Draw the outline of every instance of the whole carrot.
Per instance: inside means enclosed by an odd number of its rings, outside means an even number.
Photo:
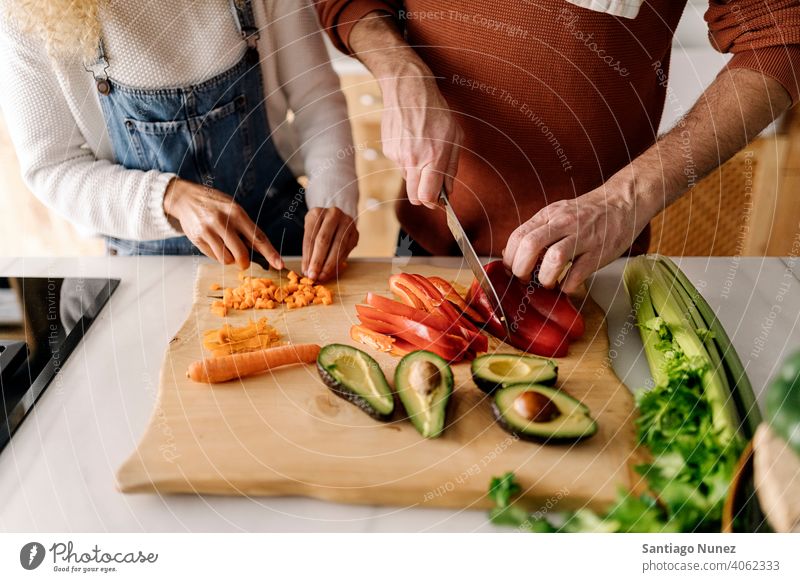
[[[235,354],[219,357],[213,357],[194,362],[190,365],[187,374],[190,379],[196,382],[207,383],[219,383],[264,373],[274,368],[291,364],[310,363],[315,362],[320,351],[320,346],[315,344],[298,344],[282,346],[253,352]]]

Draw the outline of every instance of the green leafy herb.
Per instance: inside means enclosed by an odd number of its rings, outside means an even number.
[[[542,517],[532,515],[524,508],[513,502],[522,489],[516,481],[513,472],[508,472],[500,477],[493,477],[490,483],[488,495],[496,505],[490,512],[490,520],[497,525],[513,527],[525,532],[551,532],[555,529]]]
[[[492,477],[489,488],[489,496],[494,502],[497,507],[502,509],[508,507],[511,503],[514,497],[522,490],[515,480],[513,472],[508,472],[500,477]]]

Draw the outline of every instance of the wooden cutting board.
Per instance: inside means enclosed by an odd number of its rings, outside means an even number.
[[[188,364],[203,357],[202,332],[220,327],[226,321],[210,312],[212,282],[231,287],[238,283],[236,269],[204,264],[199,269],[192,312],[167,349],[155,411],[139,446],[118,472],[119,487],[123,492],[197,493],[231,495],[301,495],[342,502],[402,506],[422,505],[467,508],[487,507],[486,489],[491,477],[514,470],[528,498],[547,509],[602,508],[613,500],[617,487],[630,485],[633,475],[628,466],[634,448],[633,399],[609,365],[607,332],[602,310],[589,298],[580,306],[587,323],[587,335],[572,346],[569,357],[559,359],[559,386],[589,406],[600,427],[596,436],[574,445],[542,445],[517,440],[494,424],[489,399],[471,383],[468,363],[454,365],[456,387],[443,437],[425,441],[405,419],[381,424],[329,391],[320,379],[314,366],[287,367],[263,376],[214,386],[196,384],[185,378]],[[467,286],[472,278],[468,271],[413,264],[403,267],[390,263],[354,261],[336,284],[334,305],[231,313],[226,320],[236,326],[265,315],[286,340],[297,343],[349,343],[363,348],[379,361],[390,382],[398,359],[351,342],[348,328],[357,321],[354,307],[370,291],[390,295],[387,284],[391,272],[405,271],[440,276]],[[514,349],[495,341],[490,349],[513,353]],[[254,266],[254,275],[270,276]]]

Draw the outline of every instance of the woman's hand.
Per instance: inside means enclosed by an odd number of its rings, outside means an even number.
[[[164,198],[164,210],[171,221],[175,222],[194,245],[207,256],[227,265],[235,262],[242,270],[250,266],[251,251],[259,252],[274,269],[284,268],[282,258],[266,236],[250,218],[246,212],[229,196],[217,190],[188,181],[176,178],[171,181]]]
[[[354,219],[336,207],[328,208],[315,207],[310,209],[306,215],[305,220],[303,247],[302,270],[305,276],[316,281],[325,281],[337,275],[340,265],[344,262],[358,242],[359,236]]]
[[[599,188],[574,199],[558,201],[548,205],[512,233],[503,254],[503,262],[516,276],[524,280],[529,280],[541,259],[537,275],[540,283],[546,287],[553,287],[567,266],[569,270],[561,286],[568,293],[575,293],[592,273],[619,257],[629,247],[660,208],[646,202],[648,197],[638,196],[632,182],[614,178]]]

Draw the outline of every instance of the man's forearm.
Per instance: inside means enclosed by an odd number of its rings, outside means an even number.
[[[740,150],[790,105],[789,93],[776,81],[753,70],[739,69],[722,73],[707,89],[686,116],[652,146],[615,177],[629,183],[636,192],[637,200],[653,215],[673,202],[702,178]]]
[[[438,87],[436,78],[420,57],[405,41],[395,21],[384,12],[375,11],[368,14],[352,27],[349,37],[349,45],[353,52],[371,71],[379,83],[383,97],[382,140],[384,154],[397,164],[403,173],[409,202],[416,205],[423,204],[429,208],[435,208],[442,186],[451,193],[458,165],[459,148],[463,140],[463,133]]]
[[[350,34],[349,43],[356,57],[369,69],[384,90],[384,99],[391,98],[393,92],[385,90],[387,84],[394,83],[400,78],[416,79],[424,83],[434,82],[434,78],[430,70],[415,51],[406,42],[392,17],[384,12],[376,11],[370,13],[355,24]]]

